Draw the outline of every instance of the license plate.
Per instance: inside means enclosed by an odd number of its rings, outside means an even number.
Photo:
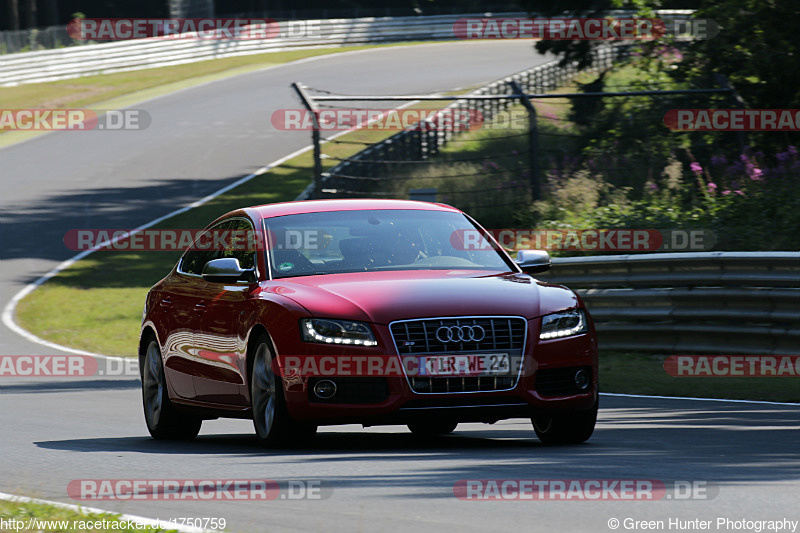
[[[493,353],[489,354],[430,355],[418,357],[418,368],[420,376],[487,376],[508,375],[510,371],[510,362],[508,353]]]

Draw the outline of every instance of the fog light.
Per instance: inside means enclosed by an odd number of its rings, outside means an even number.
[[[584,390],[588,388],[590,384],[589,376],[585,370],[580,370],[575,373],[574,378],[574,382],[578,390]]]
[[[314,393],[318,398],[323,399],[329,399],[334,396],[337,390],[336,384],[330,380],[321,380],[314,385],[313,389]]]

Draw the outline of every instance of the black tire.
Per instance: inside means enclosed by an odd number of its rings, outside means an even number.
[[[251,404],[254,426],[258,442],[262,446],[269,447],[295,445],[306,442],[313,437],[317,429],[317,425],[303,424],[292,420],[287,411],[281,377],[275,374],[273,366],[273,354],[267,334],[261,334],[252,345],[253,355],[253,362],[250,379]]]
[[[456,428],[458,424],[457,422],[447,421],[426,421],[409,423],[407,427],[413,434],[424,437],[428,437],[444,435],[452,433]]]
[[[543,444],[552,445],[579,444],[589,439],[593,433],[597,417],[599,400],[596,400],[594,405],[591,409],[559,412],[555,411],[551,413],[537,415],[532,418],[532,423],[537,436]]]
[[[196,437],[200,430],[202,423],[202,419],[176,410],[169,398],[163,366],[160,349],[156,340],[152,339],[147,344],[142,372],[142,394],[145,419],[149,432],[154,439],[163,440],[190,440]]]

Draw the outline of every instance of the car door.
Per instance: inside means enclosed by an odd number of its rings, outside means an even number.
[[[203,232],[195,241],[192,248],[183,254],[176,270],[167,282],[168,291],[162,298],[162,304],[167,308],[170,315],[170,334],[166,340],[165,361],[165,370],[176,393],[183,398],[193,400],[197,399],[194,377],[203,369],[201,362],[202,319],[205,303],[207,282],[202,278],[202,269],[206,263],[221,256],[223,251],[213,247],[213,234],[223,229],[227,222],[221,222]]]
[[[252,302],[249,296],[255,286],[246,282],[231,283],[208,282],[200,279],[197,293],[201,300],[200,327],[195,336],[198,353],[193,374],[196,400],[217,404],[246,406],[248,397],[246,378],[246,348],[248,324],[246,318],[250,316]],[[246,269],[255,268],[255,251],[246,240],[235,239],[233,235],[254,234],[253,224],[247,219],[242,217],[233,217],[218,229],[217,240],[225,245],[218,257],[238,259],[241,267]]]
[[[219,254],[219,251],[193,248],[184,253],[178,263],[177,267],[164,283],[158,302],[167,325],[167,333],[164,340],[164,366],[168,381],[176,394],[185,399],[195,399],[195,393],[193,375],[196,371],[196,361],[198,349],[196,342],[196,334],[201,325],[201,301],[199,295],[202,279],[201,274],[202,266]],[[199,238],[196,243],[203,241]]]

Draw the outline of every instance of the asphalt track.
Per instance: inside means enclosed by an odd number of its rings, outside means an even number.
[[[427,442],[416,441],[401,427],[363,429],[356,426],[324,428],[311,446],[301,450],[263,450],[254,446],[251,422],[228,420],[206,422],[200,437],[192,443],[159,443],[146,437],[136,378],[54,380],[3,378],[0,408],[0,490],[78,504],[67,495],[67,484],[74,479],[234,479],[319,480],[331,494],[324,500],[224,501],[137,501],[83,502],[90,506],[150,517],[225,517],[230,531],[609,531],[608,520],[621,519],[620,530],[640,531],[642,526],[626,527],[624,519],[663,520],[667,530],[670,518],[712,520],[711,531],[753,531],[715,525],[717,518],[756,520],[800,519],[797,504],[800,485],[800,406],[603,396],[598,429],[587,445],[551,449],[540,445],[527,420],[506,421],[491,426],[464,424],[454,435]],[[294,81],[343,93],[393,94],[437,91],[487,82],[542,62],[523,41],[424,45],[341,55],[289,65],[218,81],[139,104],[153,116],[153,124],[145,131],[50,134],[0,150],[0,174],[4,190],[0,199],[0,306],[29,283],[74,254],[61,242],[66,228],[133,228],[193,201],[308,144],[308,133],[275,132],[268,124],[273,109],[299,106],[287,86]],[[708,498],[641,501],[461,501],[453,495],[453,484],[465,479],[639,479],[709,483]],[[0,325],[2,354],[52,354],[53,349],[29,342]]]

